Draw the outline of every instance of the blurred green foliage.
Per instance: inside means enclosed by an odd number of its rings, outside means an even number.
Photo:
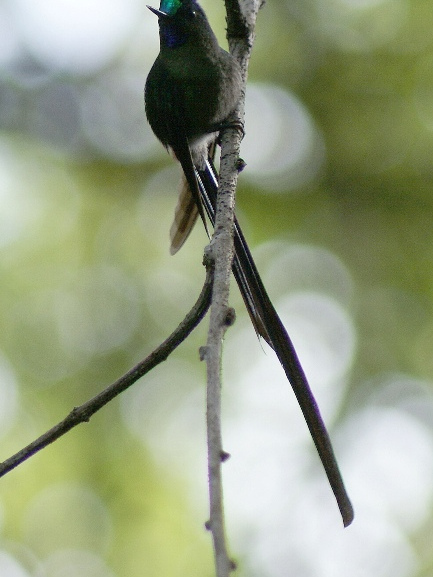
[[[199,229],[176,258],[168,256],[168,231],[176,200],[177,171],[150,135],[143,116],[132,126],[147,139],[134,159],[119,145],[118,155],[82,135],[90,126],[61,125],[63,116],[47,105],[46,115],[31,117],[32,105],[46,85],[71,87],[77,101],[110,70],[114,71],[107,89],[115,91],[116,74],[127,68],[142,85],[156,51],[135,42],[131,50],[124,46],[106,67],[89,76],[48,70],[44,84],[18,82],[5,66],[0,77],[0,194],[2,209],[0,239],[0,349],[5,370],[1,395],[7,412],[1,431],[2,458],[8,457],[114,380],[153,349],[178,324],[199,293],[204,276],[201,265],[205,236]],[[340,0],[268,1],[258,15],[256,43],[250,69],[250,82],[276,85],[295,95],[308,112],[324,144],[325,156],[317,174],[297,188],[265,193],[241,174],[237,204],[252,247],[275,239],[325,248],[343,260],[355,283],[350,309],[358,342],[341,418],[346,417],[374,393],[374,378],[386,372],[402,372],[430,382],[433,378],[433,162],[433,37],[431,0],[346,1]],[[89,549],[107,564],[96,571],[85,565],[81,575],[154,576],[213,575],[211,540],[202,528],[206,517],[206,472],[202,465],[202,496],[190,495],[189,473],[166,463],[129,430],[118,399],[97,416],[1,480],[2,546],[33,576],[42,563],[45,576],[59,576],[48,562],[57,550]],[[169,386],[187,396],[200,391],[198,413],[204,413],[204,368],[199,365],[197,350],[206,338],[206,321],[172,357],[196,368],[192,376],[174,371]],[[432,567],[432,556],[421,530],[417,551],[423,567]],[[223,10],[203,2],[223,42]],[[236,291],[232,296],[240,324],[246,315]],[[142,106],[141,86],[125,109]],[[143,12],[133,38],[154,17]],[[121,110],[108,129],[114,132],[123,121]],[[168,394],[158,400],[173,409]],[[28,62],[34,67],[37,59],[28,51]]]

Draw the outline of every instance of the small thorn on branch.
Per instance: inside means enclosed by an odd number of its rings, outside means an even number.
[[[220,459],[222,463],[227,461],[231,456],[231,454],[227,452],[222,450],[220,454]]]
[[[208,348],[206,345],[202,345],[204,346],[199,347],[199,357],[200,361],[205,361],[208,352]]]
[[[243,171],[247,165],[247,163],[242,158],[238,158],[236,162],[236,168],[239,173]]]
[[[228,307],[224,321],[225,326],[227,327],[231,327],[235,323],[236,317],[236,313],[234,308],[232,307]]]

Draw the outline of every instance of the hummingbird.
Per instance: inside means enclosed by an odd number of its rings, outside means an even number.
[[[196,2],[189,0],[162,0],[159,10],[148,7],[159,18],[160,42],[160,52],[148,75],[145,88],[145,98],[146,114],[152,130],[165,147],[170,149],[182,167],[184,176],[174,222],[171,228],[171,254],[177,252],[186,240],[199,215],[207,228],[194,167],[204,169],[204,161],[208,156],[209,147],[217,139],[220,130],[236,107],[241,94],[241,71],[238,63],[232,55],[220,47],[203,10]]]
[[[147,77],[145,88],[145,108],[148,121],[155,135],[180,164],[183,172],[181,190],[173,224],[170,231],[172,255],[181,248],[199,216],[208,232],[205,212],[214,226],[218,182],[218,175],[213,162],[215,149],[221,131],[228,126],[233,126],[232,116],[240,99],[242,88],[242,74],[239,64],[231,54],[221,48],[204,12],[196,0],[161,0],[159,9],[147,6],[159,19],[160,51]],[[354,514],[334,453],[330,439],[318,407],[291,340],[267,293],[239,224],[235,216],[234,223],[234,254],[232,270],[257,334],[263,338],[275,352],[286,374],[300,406],[333,491],[345,526],[352,522]]]

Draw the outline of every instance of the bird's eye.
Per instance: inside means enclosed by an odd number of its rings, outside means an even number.
[[[194,19],[196,17],[197,13],[195,10],[191,9],[188,12],[188,16],[190,19]]]

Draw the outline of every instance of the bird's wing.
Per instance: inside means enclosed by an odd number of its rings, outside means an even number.
[[[177,206],[176,206],[174,219],[170,229],[170,237],[171,243],[170,250],[171,254],[175,254],[183,245],[193,228],[197,219],[199,212],[195,201],[191,193],[190,188],[183,173],[182,174]]]
[[[158,60],[152,68],[147,78],[145,90],[146,113],[150,124],[155,134],[167,148],[170,148],[181,165],[190,194],[197,208],[192,211],[197,211],[203,222],[206,232],[208,232],[207,225],[199,190],[188,138],[186,106],[185,99],[185,88],[180,80],[175,79],[162,60]],[[179,249],[190,230],[185,227],[185,221],[182,215],[179,220],[181,225],[185,230],[183,241],[177,243]],[[190,208],[194,205],[188,201],[185,206]],[[187,188],[183,197],[187,200]],[[191,216],[190,223],[194,220]]]

